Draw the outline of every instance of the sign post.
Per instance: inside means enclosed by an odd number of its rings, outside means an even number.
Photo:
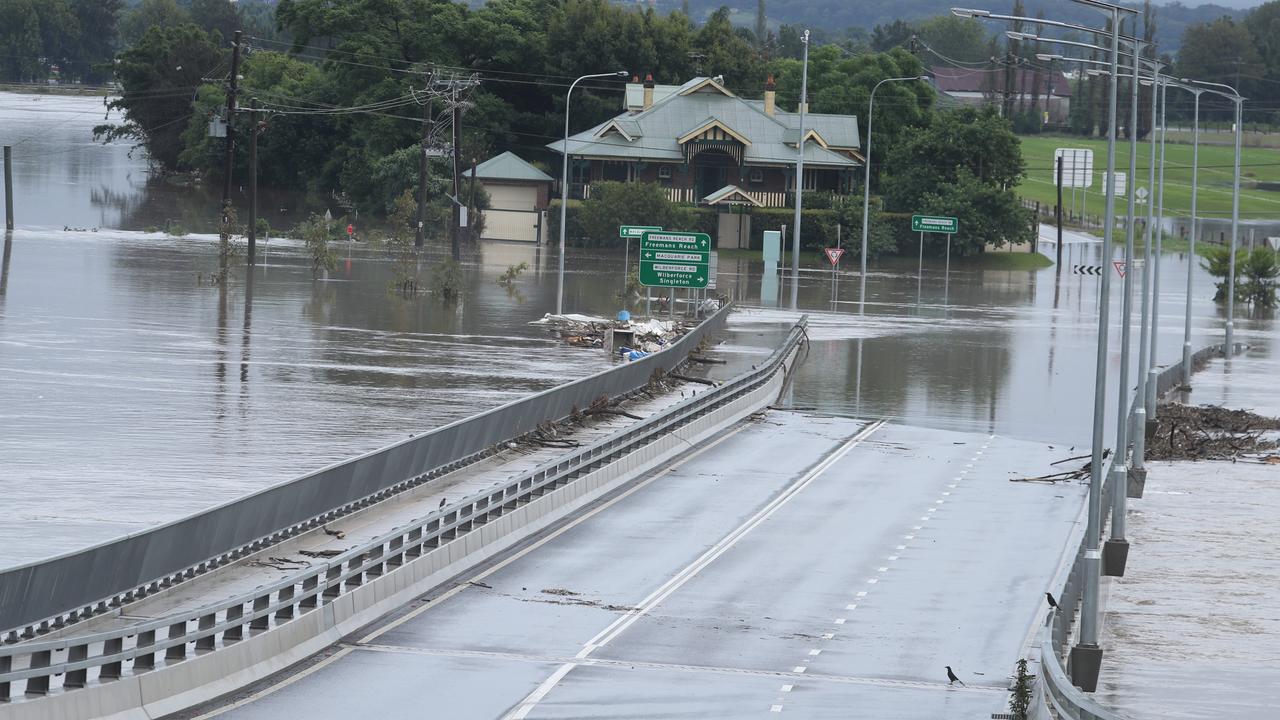
[[[639,279],[642,286],[671,288],[704,289],[708,286],[709,272],[710,238],[708,234],[649,230],[644,232],[641,238]]]
[[[634,238],[641,238],[646,231],[659,231],[663,228],[659,226],[637,226],[621,225],[619,228],[619,237],[625,239],[624,262],[623,292],[624,302],[625,303],[627,280],[629,269],[629,250],[630,240]]]
[[[920,252],[918,271],[918,293],[922,281],[923,241],[925,232],[936,233],[943,233],[947,235],[946,268],[947,277],[949,280],[949,260],[951,240],[951,235],[958,233],[958,219],[954,217],[944,216],[912,215],[912,230],[920,233]]]

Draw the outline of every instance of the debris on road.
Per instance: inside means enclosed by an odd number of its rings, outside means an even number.
[[[1245,410],[1232,410],[1217,406],[1197,406],[1172,403],[1160,407],[1157,417],[1157,426],[1146,447],[1146,458],[1150,460],[1235,460],[1245,458],[1271,463],[1280,461],[1271,459],[1280,447],[1280,436],[1269,431],[1280,430],[1280,419],[1261,416]]]
[[[1010,482],[1042,482],[1052,484],[1062,481],[1081,480],[1090,478],[1092,467],[1092,460],[1090,459],[1077,469],[1062,472],[1030,477],[1010,478]],[[1091,454],[1067,458],[1049,464],[1058,465],[1067,462],[1091,457]],[[1109,457],[1111,449],[1104,449],[1102,455],[1103,460]]]
[[[546,314],[543,318],[529,323],[544,326],[557,332],[566,343],[575,347],[604,348],[616,352],[625,359],[633,360],[663,349],[695,327],[697,322],[666,321],[653,318],[644,321],[614,320],[593,316],[577,314]],[[606,336],[612,332],[612,339]]]

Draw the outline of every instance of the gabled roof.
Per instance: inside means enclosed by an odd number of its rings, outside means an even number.
[[[619,160],[643,160],[678,163],[684,162],[685,156],[679,141],[692,131],[714,120],[743,139],[743,163],[749,165],[789,165],[796,161],[795,130],[798,126],[798,115],[779,111],[773,116],[766,114],[760,101],[745,100],[732,94],[712,79],[699,77],[683,84],[676,91],[639,113],[626,113],[569,138],[568,149],[573,156]],[[811,139],[805,143],[805,162],[815,167],[850,168],[861,164],[849,154],[860,147],[856,116],[806,114],[806,130],[812,129],[829,147],[824,147]],[[563,153],[563,140],[549,143],[547,147]],[[789,129],[793,131],[790,146],[784,137]]]
[[[692,129],[677,138],[677,143],[682,145],[689,141],[697,138],[709,130],[715,128],[719,129],[745,146],[749,146],[752,144],[750,140],[730,127],[725,123],[717,118],[712,117],[707,119]]]
[[[752,197],[740,188],[734,185],[728,185],[706,196],[703,201],[709,205],[724,204],[749,204],[761,207],[764,205]]]
[[[476,166],[476,174],[479,179],[554,182],[553,178],[520,158],[509,150]]]

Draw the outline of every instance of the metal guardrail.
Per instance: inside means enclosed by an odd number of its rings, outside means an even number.
[[[374,579],[433,550],[466,538],[545,494],[662,439],[686,425],[768,384],[804,338],[806,321],[803,317],[768,361],[733,380],[682,401],[664,411],[520,475],[494,489],[443,508],[331,559],[244,594],[191,611],[95,634],[0,647],[0,707],[12,697],[15,683],[23,683],[23,694],[29,699],[38,698],[59,687],[69,691],[156,669],[158,661],[167,665],[187,660],[190,644],[195,654],[231,647],[251,636],[320,611]]]
[[[561,419],[603,397],[617,398],[644,387],[657,370],[670,371],[711,332],[723,327],[730,308],[727,304],[663,351],[533,395],[457,422],[180,519],[84,549],[0,571],[0,627],[3,643],[19,642],[101,613],[185,580],[490,455],[498,444],[520,436],[547,421]]]
[[[1059,609],[1050,613],[1041,636],[1041,675],[1045,689],[1044,698],[1058,718],[1070,720],[1125,720],[1123,716],[1100,705],[1086,693],[1072,684],[1062,662],[1064,650],[1070,638],[1076,609],[1082,597],[1084,581],[1085,528],[1080,528],[1072,539],[1078,546],[1071,568],[1057,594]],[[1157,396],[1161,396],[1178,385],[1182,377],[1182,362],[1180,361],[1161,370],[1157,377]],[[1103,471],[1103,530],[1111,502],[1112,493],[1117,490],[1110,481],[1112,467],[1119,458],[1119,454],[1113,454]],[[1191,357],[1193,367],[1222,352],[1222,345],[1213,345],[1195,352]],[[1143,399],[1135,396],[1131,401],[1130,421],[1132,421],[1132,412]]]

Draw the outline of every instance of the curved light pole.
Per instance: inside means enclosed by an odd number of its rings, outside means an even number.
[[[562,171],[561,204],[559,235],[559,258],[556,315],[563,315],[563,301],[566,243],[566,232],[567,206],[569,191],[568,175],[569,153],[568,141],[569,135],[569,105],[573,89],[582,80],[595,78],[626,77],[628,72],[619,70],[615,72],[585,75],[573,80],[566,95],[564,142],[562,149],[563,154]]]
[[[889,82],[912,81],[924,81],[928,79],[927,75],[887,78],[881,80],[874,86],[870,94],[868,107],[866,149],[864,161],[864,199],[860,255],[860,282],[859,301],[860,309],[865,309],[865,294],[867,266],[869,220],[869,194],[871,163],[873,110],[875,93],[883,85]]]
[[[804,172],[805,130],[805,118],[807,111],[807,72],[810,30],[805,29],[800,39],[804,45],[802,67],[802,84],[798,111],[799,119],[799,138],[797,142],[797,150],[795,190],[795,208],[793,224],[791,260],[792,272],[790,303],[792,311],[798,310],[799,261]]]
[[[1223,353],[1229,359],[1234,353],[1233,331],[1234,327],[1234,305],[1236,262],[1236,250],[1238,242],[1241,150],[1242,136],[1242,104],[1245,99],[1234,87],[1220,83],[1196,80],[1189,80],[1198,86],[1222,88],[1230,93],[1211,89],[1206,91],[1226,98],[1234,102],[1235,130],[1232,214],[1231,229],[1231,241],[1229,255],[1229,269],[1227,295],[1228,306]]]
[[[1146,370],[1148,376],[1147,381],[1145,402],[1148,422],[1155,421],[1157,408],[1156,404],[1158,373],[1156,369],[1159,332],[1160,260],[1162,255],[1165,146],[1167,131],[1167,90],[1170,83],[1169,78],[1161,76],[1159,82],[1159,121],[1160,126],[1158,191],[1153,198],[1156,204],[1155,235],[1155,264],[1152,270],[1152,300],[1148,363]]]

